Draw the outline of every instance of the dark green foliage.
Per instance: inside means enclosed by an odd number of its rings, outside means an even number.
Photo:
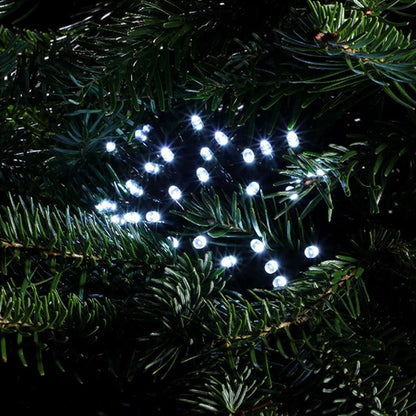
[[[0,287],[0,383],[2,395],[11,399],[0,408],[13,415],[35,410],[44,414],[171,415],[203,414],[283,416],[308,415],[416,415],[416,335],[413,321],[416,311],[415,167],[416,45],[414,36],[416,1],[406,0],[287,1],[263,0],[246,5],[238,0],[66,2],[0,0]],[[191,160],[193,143],[185,118],[196,112],[213,125],[228,127],[237,151],[256,144],[260,136],[269,136],[279,144],[288,129],[295,129],[303,139],[298,149],[279,146],[272,160],[261,164],[262,191],[253,199],[244,194],[246,183],[234,159],[218,156],[215,165],[227,179],[194,194],[172,213],[177,223],[168,225],[185,238],[202,232],[211,239],[210,251],[200,254],[189,248],[175,250],[161,230],[144,224],[116,226],[108,215],[94,213],[94,204],[101,198],[112,198],[127,206],[135,205],[122,182],[136,174],[149,149],[134,137],[134,129],[157,120],[160,137],[181,137],[187,161]],[[275,289],[258,274],[259,262],[245,244],[249,238],[263,238],[271,252],[278,254],[281,269],[288,272],[289,285]],[[217,267],[216,252],[224,247],[239,254],[245,265],[233,272]],[[316,241],[321,243],[321,256],[313,261],[302,256],[304,247]],[[117,158],[105,151],[106,141],[117,142]],[[55,16],[44,20],[46,10],[55,12]]]

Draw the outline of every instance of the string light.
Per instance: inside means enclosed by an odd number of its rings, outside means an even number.
[[[247,148],[245,149],[244,149],[242,153],[243,159],[247,164],[250,164],[254,162],[255,158],[254,152],[251,149]]]
[[[135,138],[144,142],[148,139],[148,136],[144,133],[148,132],[144,130],[144,127],[143,130],[139,129],[135,131]],[[147,131],[150,131],[150,127],[149,130]]]
[[[119,215],[115,214],[110,217],[111,222],[115,224],[121,225],[124,224],[124,221]]]
[[[199,249],[203,249],[207,244],[207,240],[205,236],[201,235],[199,235],[193,239],[193,243],[194,248]]]
[[[179,246],[179,240],[176,238],[172,236],[168,236],[167,238],[171,243],[173,247],[174,248],[178,248]]]
[[[263,139],[260,143],[260,149],[263,155],[268,156],[272,154],[273,153],[273,149],[272,146],[268,140]]]
[[[161,220],[161,216],[159,212],[157,211],[150,211],[146,213],[146,221],[150,222],[151,223],[159,222]]]
[[[106,151],[109,152],[114,152],[116,149],[116,144],[114,142],[110,141],[106,143]]]
[[[201,118],[197,115],[193,115],[191,118],[191,123],[194,130],[199,131],[203,129],[204,125],[204,124]]]
[[[297,134],[292,130],[291,130],[287,133],[286,137],[288,144],[290,147],[294,148],[298,146],[299,146],[299,139]]]
[[[208,161],[212,160],[213,156],[213,152],[207,147],[202,147],[200,151],[200,154],[202,158],[206,161]]]
[[[135,224],[141,221],[141,217],[139,213],[135,212],[128,212],[123,215],[123,220],[128,223],[132,223]]]
[[[270,260],[265,264],[264,268],[266,272],[266,273],[271,274],[275,273],[278,270],[279,266],[277,261],[275,260]]]
[[[254,239],[250,241],[250,246],[253,251],[257,253],[260,253],[264,251],[265,249],[265,245],[261,240],[257,239]]]
[[[222,258],[221,262],[221,266],[225,268],[229,268],[234,266],[237,264],[237,260],[235,256],[230,255]]]
[[[173,200],[178,200],[182,197],[182,193],[180,189],[176,186],[175,185],[171,185],[168,190],[169,195],[170,195]]]
[[[273,287],[277,288],[286,286],[287,284],[287,278],[281,275],[279,275],[274,278],[272,282]]]
[[[140,186],[133,180],[129,180],[126,182],[126,186],[129,191],[131,195],[138,197],[142,196],[144,193],[144,189]]]
[[[145,171],[148,173],[155,174],[159,173],[160,169],[159,165],[158,165],[155,163],[151,162],[147,162],[144,167]]]
[[[142,131],[145,133],[149,133],[151,130],[151,126],[147,124],[143,126]]]
[[[305,257],[310,258],[314,258],[318,256],[320,251],[318,247],[314,245],[312,245],[305,248],[304,253]]]
[[[196,174],[199,180],[203,183],[207,182],[209,180],[210,176],[208,172],[205,168],[201,167],[200,167],[196,169]]]
[[[167,147],[162,147],[160,152],[161,156],[165,161],[169,163],[173,161],[174,157],[174,153]]]
[[[253,181],[246,187],[246,191],[247,195],[252,196],[256,195],[259,191],[260,190],[260,186],[257,182]]]
[[[220,131],[216,131],[214,137],[217,142],[219,145],[224,146],[228,144],[229,140],[228,136],[222,132]]]
[[[325,172],[321,169],[317,169],[316,174],[318,176],[325,176]]]
[[[100,204],[95,205],[95,207],[99,212],[103,212],[114,211],[117,209],[117,204],[114,202],[106,199],[99,203]]]
[[[292,199],[293,201],[298,199],[299,197],[300,196],[296,193],[293,194],[289,197],[291,201]]]

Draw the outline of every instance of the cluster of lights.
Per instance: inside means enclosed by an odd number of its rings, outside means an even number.
[[[272,287],[279,288],[286,286],[288,281],[284,275],[276,275],[279,269],[278,260],[271,258],[264,263],[264,272],[269,275],[275,275],[272,281]],[[137,224],[143,220],[141,215],[133,210],[120,215],[116,214],[111,215],[111,221],[119,225],[128,224]],[[131,196],[139,197],[144,194],[144,188],[130,178],[125,185]],[[257,254],[263,253],[267,250],[265,241],[258,239],[252,239],[249,245],[252,251]],[[166,164],[173,162],[175,158],[174,152],[167,146],[162,146],[159,151],[160,156]],[[202,185],[210,181],[210,173],[204,166],[196,167],[195,174]],[[117,208],[117,203],[108,200],[104,200],[95,207],[100,212],[114,212]],[[208,247],[208,238],[203,235],[198,235],[192,239],[192,245],[197,251]],[[151,130],[150,125],[144,125],[141,129],[137,129],[134,133],[134,137],[143,142],[148,141],[148,134]],[[213,138],[218,145],[222,147],[230,143],[230,139],[224,132],[217,130],[214,134]],[[259,144],[260,152],[265,156],[272,156],[274,152],[272,145],[268,140],[262,139]],[[261,188],[257,181],[252,181],[245,187],[246,196],[253,197],[258,194]],[[300,143],[299,138],[295,131],[291,130],[286,133],[287,144],[292,148],[298,147]],[[244,148],[241,153],[243,161],[247,164],[253,164],[257,159],[252,149]],[[220,265],[225,268],[231,268],[237,265],[238,261],[234,255],[226,255],[220,261]],[[161,165],[154,162],[148,162],[144,164],[144,172],[154,175],[160,173]],[[172,200],[177,201],[182,198],[182,191],[177,185],[170,185],[167,192]],[[152,210],[146,213],[144,217],[148,223],[158,223],[162,221],[161,215],[158,211]],[[209,147],[205,146],[200,149],[200,156],[206,163],[215,159],[214,153]],[[198,132],[205,128],[204,123],[198,115],[193,115],[190,120],[193,129]],[[312,245],[305,248],[304,253],[305,257],[309,259],[316,258],[319,254],[319,247]],[[115,152],[117,145],[113,142],[106,142],[106,152]],[[173,248],[179,248],[179,240],[172,236],[167,237]],[[317,169],[316,176],[325,177],[325,172],[321,169]],[[294,201],[300,196],[296,193],[291,193],[289,199]],[[285,190],[289,192],[294,190],[293,186],[288,186]],[[298,183],[302,182],[298,179]]]

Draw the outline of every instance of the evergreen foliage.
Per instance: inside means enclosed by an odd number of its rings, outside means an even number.
[[[416,245],[414,220],[416,168],[416,42],[415,38],[416,0],[281,1],[261,0],[247,5],[237,0],[128,0],[95,2],[67,1],[64,6],[50,1],[0,0],[0,335],[2,412],[17,414],[34,410],[47,414],[114,415],[201,414],[278,416],[310,415],[416,415]],[[196,140],[189,128],[189,117],[196,112],[209,124],[228,128],[237,149],[257,145],[259,137],[281,138],[287,130],[296,129],[303,142],[298,150],[279,145],[271,159],[256,170],[263,184],[256,198],[246,198],[243,171],[231,154],[217,155],[218,180],[169,209],[169,228],[186,238],[202,232],[214,243],[202,253],[189,246],[177,250],[167,238],[165,229],[145,223],[119,225],[93,208],[104,197],[132,207],[135,203],[123,183],[138,172],[150,149],[134,137],[135,130],[149,122],[161,137],[180,137],[184,165],[171,175],[189,185],[188,161],[195,157]],[[274,289],[258,272],[260,265],[245,243],[260,237],[277,256],[290,277],[288,286]],[[216,255],[223,248],[240,256],[243,264],[232,271],[219,266]],[[306,260],[302,250],[316,240],[321,244],[321,256]],[[104,149],[107,141],[117,142],[117,157]]]

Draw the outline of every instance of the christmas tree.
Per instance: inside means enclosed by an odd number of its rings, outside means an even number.
[[[416,311],[416,245],[414,224],[416,201],[416,43],[413,31],[416,18],[416,0],[265,1],[246,4],[236,0],[124,0],[103,2],[0,0],[0,291],[0,375],[2,415],[38,411],[44,414],[113,415],[380,415],[416,415],[416,351],[414,318]]]

